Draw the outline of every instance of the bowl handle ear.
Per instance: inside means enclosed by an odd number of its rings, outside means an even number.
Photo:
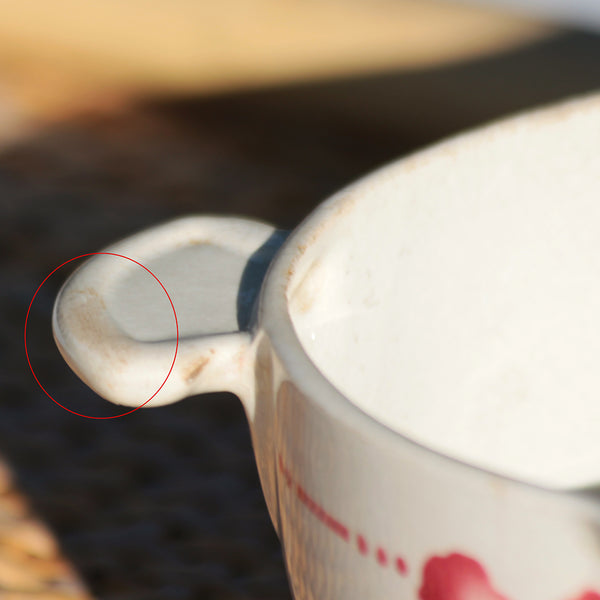
[[[229,390],[241,398],[248,413],[253,415],[254,367],[253,333],[258,296],[268,265],[288,234],[263,223],[242,218],[198,216],[182,218],[135,235],[111,246],[89,259],[65,282],[56,299],[53,315],[53,333],[60,352],[76,374],[101,396],[115,403],[130,406],[167,404],[197,393]]]

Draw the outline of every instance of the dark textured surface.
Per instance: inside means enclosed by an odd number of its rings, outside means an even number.
[[[0,150],[0,380],[1,392],[0,451],[15,471],[21,487],[97,598],[116,600],[245,599],[290,598],[279,546],[268,518],[257,479],[245,417],[238,400],[227,393],[192,398],[173,406],[140,411],[121,419],[95,422],[71,415],[51,402],[35,384],[23,354],[23,325],[28,304],[37,286],[50,271],[70,257],[97,250],[118,238],[165,219],[193,212],[238,213],[260,218],[291,228],[329,193],[372,168],[449,133],[519,109],[600,87],[600,40],[590,35],[567,35],[518,52],[437,71],[324,84],[204,100],[196,99],[141,105],[119,114],[83,117],[42,129]],[[28,336],[32,365],[49,392],[68,408],[90,414],[116,414],[116,409],[95,398],[65,367],[50,337],[52,299],[71,266],[54,275],[39,292],[31,311]]]

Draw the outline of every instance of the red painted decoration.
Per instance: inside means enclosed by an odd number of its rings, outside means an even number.
[[[357,535],[357,546],[360,553],[364,555],[368,553],[368,545],[366,539],[361,534]]]
[[[419,599],[424,600],[507,600],[509,599],[494,590],[484,569],[477,561],[461,554],[456,553],[443,557],[434,557],[428,560],[424,568],[422,585],[419,592]]]
[[[479,562],[461,554],[455,553],[444,557],[434,557],[428,560],[425,566],[423,574],[423,582],[419,592],[419,600],[510,600],[493,588],[486,572]],[[600,600],[600,593],[590,590],[569,600]]]
[[[296,494],[300,501],[322,522],[332,531],[346,541],[349,541],[350,535],[348,528],[330,515],[308,494],[300,484],[296,484]]]
[[[376,555],[378,563],[383,566],[386,566],[388,561],[387,554],[383,548],[379,547],[378,549],[377,547]]]
[[[443,557],[434,556],[426,562],[423,572],[423,579],[419,594],[419,600],[511,600],[494,589],[486,572],[482,565],[474,559],[459,553],[453,553]],[[294,481],[291,471],[286,467],[280,453],[277,464],[287,486],[294,489],[297,497],[317,519],[323,523],[329,530],[348,543],[352,538],[351,529],[328,513],[299,483]],[[366,557],[369,553],[369,545],[364,535],[356,532],[356,543],[359,553]],[[600,593],[593,590],[587,590],[577,596],[572,597],[567,600],[600,600]],[[375,551],[376,560],[381,567],[388,567],[388,552],[379,545]],[[396,556],[394,563],[397,573],[405,576],[408,572],[408,565],[402,557]]]
[[[395,563],[396,569],[400,574],[405,575],[406,575],[408,571],[408,567],[406,561],[401,557],[397,557]]]

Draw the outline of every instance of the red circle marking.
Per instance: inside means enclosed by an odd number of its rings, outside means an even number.
[[[132,413],[140,409],[153,399],[161,390],[171,375],[177,355],[179,342],[179,331],[177,315],[171,298],[161,281],[149,269],[139,262],[129,257],[120,254],[108,252],[94,252],[76,256],[64,262],[49,273],[37,288],[29,304],[25,320],[24,333],[24,339],[25,351],[29,367],[36,381],[45,394],[54,402],[63,409],[75,415],[86,418],[100,420],[119,418]],[[175,321],[176,331],[176,342],[174,356],[168,372],[165,378],[157,390],[143,403],[139,406],[121,414],[101,417],[85,415],[72,410],[59,403],[44,387],[39,380],[33,369],[30,359],[27,346],[27,328],[28,320],[32,305],[39,291],[47,280],[58,270],[67,264],[78,259],[95,255],[107,255],[114,256],[128,260],[139,266],[149,273],[156,281],[164,291],[172,308]]]

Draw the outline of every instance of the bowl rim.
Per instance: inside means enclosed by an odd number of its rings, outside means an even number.
[[[294,280],[294,267],[309,246],[326,233],[328,224],[350,209],[366,195],[367,190],[375,188],[383,181],[400,176],[405,171],[413,171],[450,151],[455,152],[472,143],[478,144],[488,136],[507,135],[516,128],[538,128],[546,122],[569,118],[574,115],[600,112],[600,93],[593,93],[521,112],[445,139],[412,154],[393,161],[371,172],[339,191],[317,206],[290,234],[271,263],[262,287],[258,310],[257,327],[265,331],[276,356],[281,363],[294,385],[309,401],[327,414],[368,438],[369,443],[386,444],[386,451],[413,451],[441,459],[446,465],[467,470],[479,478],[483,475],[550,496],[574,498],[578,497],[586,503],[591,501],[589,492],[597,489],[597,485],[578,487],[555,487],[534,482],[493,471],[431,448],[393,429],[369,414],[355,404],[332,383],[307,354],[296,332],[290,313],[287,295],[290,282]]]

